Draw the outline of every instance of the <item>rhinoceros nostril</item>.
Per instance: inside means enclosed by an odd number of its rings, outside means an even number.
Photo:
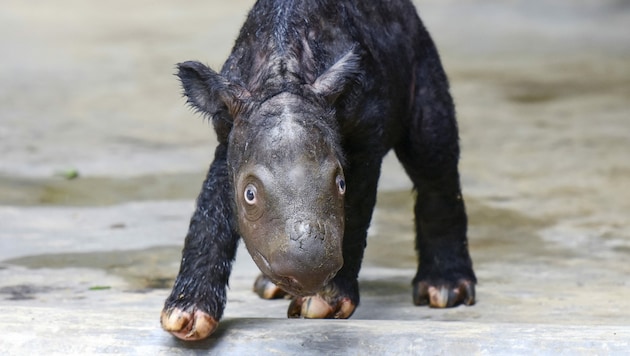
[[[288,224],[289,230],[289,234],[290,239],[296,241],[301,239],[307,235],[307,230],[304,223],[301,221],[293,221],[295,222],[291,222]]]
[[[320,232],[319,236],[320,240],[324,240],[327,235],[328,235],[327,224],[323,223],[325,224],[318,223],[319,227],[319,232]]]
[[[309,239],[313,239],[324,240],[327,233],[327,229],[326,224],[317,221],[317,222],[301,220],[289,222],[287,225],[289,238],[294,241]]]

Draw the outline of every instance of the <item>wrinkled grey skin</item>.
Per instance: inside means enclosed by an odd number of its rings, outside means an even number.
[[[200,63],[192,61],[179,64],[179,76],[189,103],[195,108],[211,116],[221,145],[227,146],[227,163],[233,194],[233,209],[237,229],[252,257],[262,272],[285,291],[297,296],[314,294],[333,278],[343,265],[344,206],[345,182],[338,123],[334,106],[339,96],[354,82],[360,71],[360,57],[352,47],[320,75],[307,82],[289,82],[273,73],[277,83],[269,83],[260,90],[250,91],[247,87],[220,74]],[[296,58],[289,61],[278,58],[266,64],[269,69],[257,72],[261,77],[281,70],[287,75],[300,68]],[[304,52],[311,53],[308,44],[304,43]],[[262,80],[256,76],[250,80]]]
[[[233,130],[228,158],[233,178],[239,230],[252,257],[260,269],[278,285],[293,294],[300,295],[316,292],[333,277],[343,264],[342,253],[342,240],[344,224],[343,197],[345,189],[341,164],[318,129],[304,122],[303,118],[312,113],[304,112],[311,109],[303,99],[289,94],[281,94],[263,103],[248,121],[237,122]],[[261,131],[258,124],[249,123],[264,121],[268,126]]]

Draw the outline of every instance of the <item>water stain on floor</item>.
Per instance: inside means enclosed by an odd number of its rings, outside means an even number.
[[[27,178],[0,176],[0,204],[19,206],[49,206],[53,205],[76,206],[103,206],[132,201],[194,199],[200,190],[204,175],[201,171],[200,173],[190,173],[147,175],[127,178],[84,177],[80,176],[74,179],[64,179],[56,177],[46,178]]]
[[[494,207],[475,198],[465,198],[469,222],[468,234],[470,250],[475,263],[483,263],[487,261],[493,261],[498,256],[505,258],[525,258],[529,255],[538,256],[549,253],[537,232],[547,227],[553,225],[554,221],[530,217],[513,210]],[[417,262],[415,247],[415,233],[413,209],[415,195],[411,190],[379,193],[377,208],[374,216],[365,257],[366,262],[384,267],[399,268],[416,268]]]
[[[18,285],[0,287],[0,295],[5,295],[4,299],[9,300],[15,301],[28,300],[36,299],[36,294],[51,292],[54,288],[47,286],[42,286],[26,284],[20,284]]]
[[[66,268],[83,268],[104,270],[108,273],[124,278],[133,290],[141,290],[171,287],[178,270],[182,246],[158,246],[139,250],[120,250],[78,253],[45,254],[15,258],[2,262],[11,265],[16,265],[34,269],[43,268],[61,269]],[[504,259],[514,259],[521,260],[533,255],[549,254],[536,232],[544,228],[551,222],[531,218],[510,210],[490,207],[473,198],[466,200],[470,223],[469,232],[471,253],[476,264],[496,261],[496,255]],[[365,255],[364,266],[370,266],[400,269],[416,270],[417,262],[414,241],[413,205],[415,194],[411,191],[380,192],[368,240],[368,245]],[[408,280],[384,281],[369,281],[365,287],[373,292],[383,288],[393,290],[408,290],[409,281],[414,275],[410,275]],[[109,188],[119,186],[119,183],[110,183]],[[181,187],[186,185],[176,181],[175,186]],[[93,179],[86,183],[97,183]],[[112,226],[112,228],[121,228],[125,226]],[[101,193],[108,192],[104,188]],[[175,194],[184,194],[180,191]],[[121,194],[119,199],[125,196]]]
[[[99,269],[124,278],[133,290],[141,291],[146,289],[167,288],[171,287],[175,277],[181,253],[181,247],[161,246],[140,250],[123,250],[81,253],[67,253],[38,255],[22,257],[3,261],[3,263],[21,266],[33,269],[46,268],[53,269],[76,268]]]

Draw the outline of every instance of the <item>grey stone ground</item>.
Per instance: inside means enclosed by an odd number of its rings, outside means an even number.
[[[206,123],[185,109],[173,74],[175,62],[198,58],[217,68],[225,57],[252,1],[187,1],[186,5],[163,1],[6,1],[0,15],[0,298],[0,354],[359,354],[630,354],[630,82],[630,3],[622,0],[417,1],[420,13],[440,47],[458,106],[463,152],[461,167],[469,215],[471,250],[479,280],[477,305],[444,310],[412,307],[410,285],[414,264],[410,185],[393,157],[385,162],[378,203],[361,277],[362,304],[350,321],[285,320],[287,301],[261,301],[250,290],[257,269],[243,250],[237,258],[224,320],[211,340],[185,345],[159,329],[159,311],[177,270],[179,254],[196,193],[214,148],[214,136]],[[57,173],[77,169],[80,178],[66,181]]]

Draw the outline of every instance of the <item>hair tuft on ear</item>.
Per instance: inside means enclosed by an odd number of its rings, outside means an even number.
[[[358,53],[357,45],[349,49],[347,53],[342,57],[315,80],[311,87],[314,93],[324,97],[331,103],[335,101],[341,93],[345,91],[350,83],[355,82],[360,76],[362,72],[361,61],[361,57]]]
[[[231,83],[222,76],[207,66],[197,61],[187,61],[177,65],[178,71],[177,75],[181,81],[184,95],[187,97],[187,103],[196,110],[212,118],[222,111],[227,111],[233,117],[243,106],[243,100],[249,96],[247,90],[237,85]]]

